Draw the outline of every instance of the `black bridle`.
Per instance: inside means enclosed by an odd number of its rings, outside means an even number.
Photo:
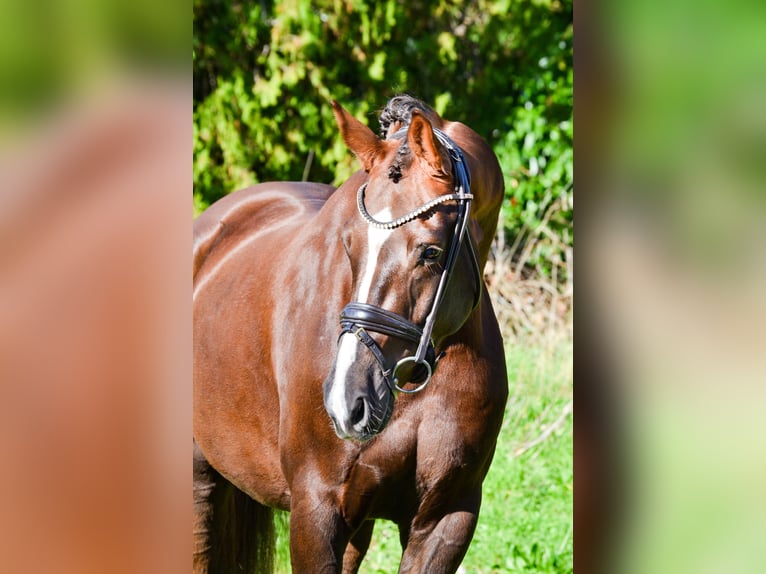
[[[360,214],[369,225],[381,229],[392,230],[412,221],[431,211],[435,206],[448,201],[457,201],[458,212],[454,230],[440,280],[425,324],[421,327],[394,313],[377,306],[359,302],[349,302],[340,313],[341,334],[352,333],[372,352],[381,369],[384,379],[393,392],[415,393],[424,389],[428,383],[442,354],[436,354],[431,336],[439,308],[445,294],[448,281],[456,263],[461,247],[465,243],[468,249],[473,268],[476,285],[474,308],[478,305],[482,289],[482,277],[474,245],[467,227],[473,196],[470,192],[470,174],[461,149],[443,132],[434,128],[434,133],[448,151],[451,160],[455,182],[455,193],[441,195],[402,217],[386,222],[378,221],[369,214],[363,201],[367,183],[362,184],[357,193],[357,206]],[[367,331],[371,331],[406,340],[418,344],[416,354],[401,359],[391,367],[381,348]],[[397,371],[411,362],[415,367],[409,382],[419,385],[413,389],[404,389],[398,385]],[[408,129],[404,128],[396,136]]]

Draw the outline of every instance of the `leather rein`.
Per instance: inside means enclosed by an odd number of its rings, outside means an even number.
[[[419,218],[441,203],[455,201],[458,205],[458,213],[447,256],[430,311],[422,328],[401,316],[377,306],[359,302],[349,302],[340,313],[341,336],[347,333],[354,334],[371,352],[380,366],[384,379],[392,392],[416,393],[423,390],[429,382],[443,353],[437,355],[433,344],[432,333],[438,311],[444,297],[449,279],[454,268],[463,244],[467,246],[472,264],[476,286],[474,308],[478,305],[482,290],[482,276],[474,244],[467,226],[473,197],[470,191],[470,173],[462,151],[443,131],[434,128],[434,133],[442,145],[448,150],[455,178],[455,193],[442,195],[401,217],[385,222],[378,221],[369,214],[364,203],[367,181],[357,191],[357,207],[361,216],[369,225],[381,229],[392,230]],[[378,343],[366,331],[371,331],[406,340],[418,344],[415,354],[403,358],[391,367]],[[398,371],[409,363],[413,363],[414,369],[409,382],[419,385],[414,388],[406,389],[399,386]],[[396,133],[394,137],[406,132],[406,127]]]

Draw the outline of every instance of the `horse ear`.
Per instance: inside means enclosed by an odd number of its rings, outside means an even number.
[[[359,158],[365,171],[369,171],[384,151],[382,142],[370,129],[350,114],[336,101],[332,99],[333,112],[343,139],[349,149]]]
[[[408,132],[408,145],[416,157],[437,177],[448,175],[445,165],[448,159],[445,155],[443,148],[436,138],[431,124],[427,118],[418,109],[412,110],[412,117]]]

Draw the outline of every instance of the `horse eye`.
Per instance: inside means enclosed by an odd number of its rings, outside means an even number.
[[[438,259],[443,251],[439,247],[433,246],[427,246],[423,251],[421,256],[423,260],[432,261]]]

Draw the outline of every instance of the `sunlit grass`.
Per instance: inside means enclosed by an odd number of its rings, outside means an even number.
[[[563,573],[572,572],[573,549],[572,532],[573,470],[572,452],[573,430],[572,403],[572,345],[567,343],[545,348],[509,347],[506,354],[509,374],[510,397],[493,464],[484,484],[484,500],[477,530],[463,565],[466,572],[486,573],[495,572],[530,572]]]

